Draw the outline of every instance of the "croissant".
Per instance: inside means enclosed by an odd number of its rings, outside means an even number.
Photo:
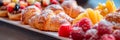
[[[37,11],[38,12],[41,12],[40,9],[33,5],[34,6],[29,6],[23,11],[22,12],[22,19],[21,17],[22,24],[28,24],[29,19],[35,15]]]
[[[39,30],[52,31],[58,31],[59,28],[61,24],[68,23],[70,23],[68,21],[56,15],[55,14],[52,10],[46,9],[48,10],[43,10],[41,14],[38,15],[40,16],[35,16],[30,19],[30,21],[29,21],[33,27],[39,29]],[[31,23],[31,22],[32,22],[33,23]]]
[[[61,5],[63,8],[66,14],[73,18],[76,18],[80,13],[84,11],[85,10],[81,7],[77,5],[76,1],[72,1],[74,0],[70,1],[64,1]]]
[[[114,13],[108,13],[110,14],[106,15],[105,20],[106,20],[114,25],[113,27],[116,29],[120,29],[120,12],[116,12]]]
[[[44,9],[49,9],[53,11],[55,14],[56,15],[60,16],[61,18],[65,19],[71,23],[73,23],[71,22],[75,19],[72,18],[64,12],[64,10],[60,5],[56,4],[51,4],[53,5],[50,5]]]

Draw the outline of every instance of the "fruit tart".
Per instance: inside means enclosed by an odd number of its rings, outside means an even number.
[[[68,21],[56,15],[55,14],[52,10],[46,9],[48,10],[43,10],[41,14],[40,12],[40,15],[32,17],[30,21],[29,21],[34,28],[36,28],[40,30],[51,31],[58,31],[59,28],[61,24],[68,23],[70,23]],[[33,23],[31,23],[31,22],[32,22]]]
[[[11,3],[7,5],[8,17],[10,20],[20,20],[21,18],[21,11],[23,10],[20,9],[20,5],[15,3]]]
[[[36,12],[40,13],[41,11],[39,8],[34,5],[30,6],[28,6],[28,7],[23,10],[25,11],[22,11],[22,16],[21,20],[22,24],[28,24],[30,18],[32,18],[36,13]]]
[[[72,18],[64,12],[64,10],[60,5],[56,4],[51,4],[53,5],[50,5],[44,9],[48,10],[46,9],[48,9],[52,10],[55,14],[56,15],[57,15],[63,18],[64,19],[68,20],[71,24],[74,19]]]
[[[8,12],[7,9],[6,4],[7,6],[6,2],[2,1],[0,1],[0,17],[6,17]]]

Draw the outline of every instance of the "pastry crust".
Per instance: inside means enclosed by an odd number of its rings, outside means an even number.
[[[7,15],[8,11],[6,11],[0,10],[0,17],[4,17],[9,16]]]
[[[20,21],[21,19],[21,13],[14,14],[8,13],[8,18],[11,20]]]
[[[85,10],[81,7],[77,5],[76,1],[65,1],[62,3],[62,7],[63,7],[66,14],[73,18],[76,18],[80,13],[84,11]]]
[[[49,6],[45,8],[48,9],[49,9],[53,11],[55,15],[59,16],[64,19],[65,19],[71,23],[72,23],[73,19],[74,18],[72,18],[64,12],[64,10],[60,5],[56,4],[51,4],[53,5],[49,5]]]
[[[118,12],[114,13],[111,13],[106,16],[105,19],[106,20],[109,22],[111,22],[114,26],[115,29],[120,29],[120,13]]]

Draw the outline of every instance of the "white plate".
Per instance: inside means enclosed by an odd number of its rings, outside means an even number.
[[[6,18],[0,18],[0,22],[1,21],[14,25],[15,25],[19,27],[23,28],[36,32],[50,36],[56,38],[63,40],[71,40],[68,38],[66,38],[58,36],[58,33],[56,32],[50,32],[38,30],[33,28],[28,25],[23,25],[19,22],[21,21],[13,21]]]

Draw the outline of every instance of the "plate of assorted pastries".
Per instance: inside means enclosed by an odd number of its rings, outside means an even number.
[[[92,8],[88,8],[84,9],[81,5],[80,7],[75,0],[4,0],[0,1],[0,21],[4,21],[14,25],[16,25],[20,27],[26,28],[26,29],[34,31],[52,36],[59,38],[60,37],[67,38],[71,40],[120,40],[120,10],[119,8],[117,9],[113,1],[114,0],[106,0],[106,3],[99,3],[98,6],[93,9]],[[28,26],[30,27],[27,27]]]

